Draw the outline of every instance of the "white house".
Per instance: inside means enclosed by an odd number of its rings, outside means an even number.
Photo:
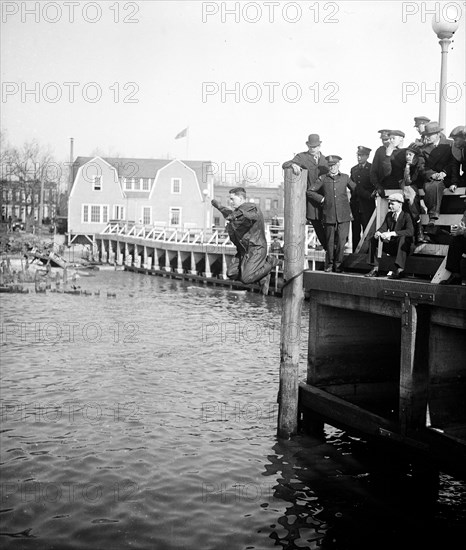
[[[213,187],[212,166],[210,161],[190,161],[159,159],[77,157],[73,165],[73,184],[69,197],[68,220],[68,230],[70,241],[87,239],[92,242],[94,235],[100,233],[110,220],[119,220],[149,225],[157,225],[182,228],[211,228],[212,210],[210,201],[213,196]]]

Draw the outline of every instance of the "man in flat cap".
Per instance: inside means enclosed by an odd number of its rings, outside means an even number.
[[[278,263],[278,258],[267,255],[267,243],[265,233],[263,214],[256,204],[247,202],[245,189],[241,186],[229,190],[229,200],[232,207],[224,207],[215,199],[211,201],[212,206],[219,210],[227,221],[226,229],[232,242],[236,246],[237,252],[227,271],[227,275],[230,279],[239,280],[247,285],[260,281],[264,295],[268,292],[269,273]]]
[[[364,276],[369,277],[378,277],[378,259],[376,255],[379,238],[383,243],[383,251],[387,253],[391,256],[395,256],[395,270],[388,273],[388,278],[393,279],[401,279],[404,275],[404,271],[407,258],[411,250],[412,239],[414,234],[413,226],[410,214],[402,210],[404,202],[404,196],[400,193],[394,193],[388,197],[388,203],[389,209],[382,224],[376,231],[370,242],[368,263],[374,266],[369,273]]]
[[[371,165],[368,161],[371,149],[363,146],[358,146],[357,151],[357,164],[351,168],[350,175],[351,179],[356,185],[355,190],[351,195],[350,205],[353,218],[351,223],[352,237],[352,247],[354,252],[358,245],[361,235],[369,222],[375,207],[375,200],[373,194],[374,190],[371,181],[370,175]]]
[[[420,151],[425,162],[425,203],[428,209],[429,221],[429,225],[433,225],[439,216],[444,189],[448,187],[450,191],[454,193],[457,187],[451,180],[453,165],[453,157],[451,147],[449,143],[441,143],[441,131],[443,130],[436,121],[426,123],[423,135],[425,143]]]
[[[389,129],[382,129],[378,131],[381,138],[382,144],[375,152],[372,163],[370,173],[371,182],[373,187],[374,195],[375,197],[375,192],[382,189],[381,183],[383,179],[384,175],[382,167],[382,162],[385,156],[386,150],[389,144]]]
[[[451,132],[449,137],[453,139],[452,150],[453,159],[452,164],[452,184],[458,187],[466,186],[466,164],[465,160],[466,140],[466,126],[456,126]]]
[[[306,143],[309,150],[298,154],[291,160],[282,164],[283,169],[292,168],[294,175],[299,175],[302,169],[306,169],[308,173],[307,178],[307,190],[309,190],[319,177],[328,172],[328,164],[325,157],[320,151],[321,141],[318,134],[310,134]],[[306,203],[306,216],[307,220],[313,227],[320,243],[325,250],[326,248],[325,231],[322,222],[322,209],[320,203],[321,196],[318,200],[311,199],[308,195]]]
[[[322,220],[324,225],[327,245],[324,270],[328,272],[334,271],[338,273],[342,272],[341,266],[344,255],[344,249],[348,238],[351,214],[347,190],[354,191],[356,185],[347,174],[343,174],[339,172],[341,157],[336,155],[331,155],[326,157],[329,170],[327,174],[320,176],[307,192],[307,196],[315,201],[320,201],[323,215]]]

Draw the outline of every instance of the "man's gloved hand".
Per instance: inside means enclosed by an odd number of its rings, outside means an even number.
[[[218,209],[220,207],[220,203],[215,199],[212,199],[211,201],[211,205],[216,208]]]

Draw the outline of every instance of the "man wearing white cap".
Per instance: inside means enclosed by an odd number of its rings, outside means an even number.
[[[379,238],[383,243],[383,251],[387,253],[391,256],[395,256],[395,271],[389,273],[387,278],[394,279],[398,279],[403,278],[406,260],[411,250],[412,241],[414,234],[414,230],[412,220],[410,214],[401,210],[404,203],[404,196],[400,193],[394,193],[388,197],[389,212],[387,213],[383,223],[375,233],[370,242],[369,251],[369,264],[374,266],[369,273],[364,276],[369,277],[378,277],[378,260],[376,256],[376,252]]]

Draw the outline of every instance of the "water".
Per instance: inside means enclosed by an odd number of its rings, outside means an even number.
[[[465,535],[466,505],[465,483],[445,475],[441,476],[439,496],[406,465],[339,430],[326,426],[326,440],[300,436],[289,442],[277,441],[276,429],[281,299],[123,272],[101,271],[95,277],[83,278],[77,283],[93,296],[56,294],[2,295],[2,358],[1,457],[2,469],[1,542],[4,549],[215,549],[378,548],[428,547],[447,548],[449,538]],[[305,310],[303,316],[301,376],[305,373],[307,317]]]

